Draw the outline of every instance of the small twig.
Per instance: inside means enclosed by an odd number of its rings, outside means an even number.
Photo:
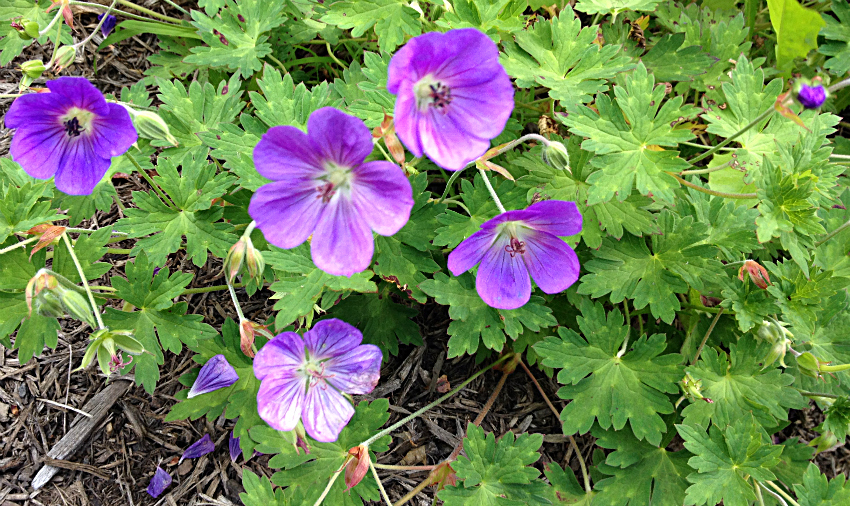
[[[92,415],[86,412],[70,406],[50,400],[42,398],[37,398],[36,400],[58,407],[70,410],[78,413],[91,419]]]

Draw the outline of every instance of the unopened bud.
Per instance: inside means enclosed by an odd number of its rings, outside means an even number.
[[[42,316],[56,318],[61,318],[65,316],[65,310],[58,295],[54,291],[48,290],[43,290],[35,297],[34,308],[36,313]]]
[[[764,368],[774,363],[778,358],[780,364],[783,368],[787,367],[784,362],[784,358],[791,341],[783,337],[774,343],[768,353],[763,360]]]
[[[60,72],[74,62],[76,57],[76,51],[74,47],[66,45],[57,49],[55,56],[54,63],[56,66],[56,72]]]
[[[839,441],[835,434],[830,431],[825,431],[817,437],[811,440],[808,446],[816,448],[816,453],[820,453],[830,449],[838,445]]]
[[[699,399],[711,403],[712,401],[704,397],[701,392],[701,388],[702,384],[701,380],[695,380],[690,373],[686,373],[685,377],[680,382],[680,386],[683,393],[689,400],[693,401]]]
[[[40,34],[40,29],[38,23],[34,21],[27,21],[23,23],[22,22],[23,26],[24,32],[32,38],[38,38]]]
[[[249,238],[247,244],[247,249],[245,259],[245,264],[247,268],[248,275],[258,283],[256,284],[261,284],[265,267],[265,262],[262,253],[254,247]]]
[[[46,68],[44,64],[41,60],[32,60],[22,63],[20,69],[23,74],[27,77],[32,79],[36,79],[42,75]]]
[[[739,270],[739,279],[744,282],[744,272],[748,273],[749,279],[761,289],[765,289],[771,284],[768,272],[765,268],[758,263],[752,260],[746,260]]]
[[[357,485],[365,476],[368,471],[370,455],[366,446],[361,445],[348,450],[350,457],[345,469],[345,476],[346,492]]]
[[[96,326],[90,304],[83,295],[74,290],[70,290],[62,289],[60,298],[62,305],[70,316],[87,323],[92,327]]]
[[[819,361],[811,352],[805,352],[796,357],[798,368],[802,374],[815,378],[820,378],[820,372]]]
[[[234,278],[235,278],[241,269],[247,250],[247,242],[245,236],[232,246],[228,252],[223,263],[224,273],[228,280],[232,283]]]
[[[550,141],[549,144],[544,146],[542,152],[542,156],[545,163],[558,170],[565,170],[571,172],[569,154],[566,147],[561,142],[555,141]]]
[[[139,136],[149,139],[158,140],[163,140],[168,142],[175,146],[179,144],[176,138],[170,132],[169,126],[165,122],[157,113],[149,111],[133,111],[132,116],[133,122]]]
[[[816,109],[821,107],[826,100],[828,95],[827,91],[820,82],[812,82],[801,78],[796,84],[794,88],[794,99],[807,109]]]
[[[248,321],[242,321],[240,324],[240,348],[245,355],[252,358],[255,356],[254,346],[255,336],[255,323]]]

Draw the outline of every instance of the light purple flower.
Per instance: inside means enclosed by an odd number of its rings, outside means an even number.
[[[254,162],[259,173],[274,182],[263,186],[254,194],[249,207],[249,213],[270,243],[285,249],[294,248],[312,236],[311,244],[312,258],[317,267],[330,274],[348,276],[366,269],[370,264],[374,248],[372,231],[389,237],[399,231],[408,221],[413,204],[412,190],[409,182],[399,167],[386,161],[363,162],[373,149],[372,138],[369,130],[359,119],[327,106],[316,111],[309,117],[307,134],[292,126],[275,126],[266,133],[253,151]]]
[[[261,382],[258,397],[259,415],[275,430],[292,431],[301,419],[308,435],[320,442],[333,442],[354,414],[354,408],[342,394],[365,394],[371,392],[379,381],[382,352],[375,345],[361,345],[363,335],[354,326],[337,319],[327,319],[319,322],[302,337],[294,332],[281,333],[266,344],[257,354],[254,360],[254,374]]]
[[[211,357],[206,364],[202,367],[192,387],[188,393],[187,397],[191,398],[223,388],[229,387],[238,381],[239,377],[234,369],[222,354]]]
[[[822,106],[827,97],[825,88],[820,84],[810,85],[803,83],[799,87],[797,98],[804,107],[808,109],[816,109]]]
[[[242,451],[240,445],[240,437],[234,437],[233,432],[231,432],[228,445],[230,457],[232,462],[235,462],[238,458]]]
[[[172,478],[171,475],[160,467],[158,467],[147,488],[147,493],[154,498],[158,498],[166,488],[170,486],[172,482]]]
[[[55,176],[56,187],[62,192],[72,195],[89,195],[103,177],[111,164],[111,158],[122,155],[138,138],[127,110],[117,104],[107,103],[102,93],[83,77],[61,77],[46,84],[51,92],[26,94],[16,99],[5,116],[5,127],[17,129],[10,147],[11,156],[32,178],[45,179]]]
[[[198,458],[215,450],[215,444],[212,442],[209,434],[205,434],[205,436],[185,450],[178,463],[182,463],[183,459],[191,459]]]
[[[115,27],[117,22],[117,18],[113,15],[106,15],[106,18],[101,25],[101,32],[103,37],[107,37],[112,31]],[[105,13],[102,13],[97,16],[98,23],[104,17]]]
[[[513,87],[509,77],[499,62],[499,51],[495,43],[483,33],[473,28],[454,29],[444,33],[431,32],[411,39],[394,55],[389,64],[387,90],[397,96],[394,111],[395,130],[399,138],[415,156],[421,157],[424,153],[439,166],[449,170],[458,170],[485,153],[490,146],[490,141],[502,132],[513,109]]]
[[[481,229],[462,242],[448,257],[448,268],[456,277],[480,263],[476,280],[476,288],[483,301],[492,307],[500,309],[517,309],[529,301],[531,292],[530,275],[541,290],[549,294],[559,293],[575,283],[579,275],[579,261],[574,251],[557,236],[573,236],[582,230],[582,217],[574,202],[549,200],[536,203],[523,210],[507,211],[482,224]]]

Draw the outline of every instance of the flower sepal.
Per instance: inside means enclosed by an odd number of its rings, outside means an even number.
[[[58,48],[54,56],[55,71],[57,74],[75,62],[76,55],[76,49],[72,46],[66,45]]]
[[[89,345],[84,355],[81,365],[75,371],[86,369],[96,357],[101,371],[107,376],[121,369],[132,362],[132,358],[125,362],[121,353],[125,352],[131,355],[138,355],[144,352],[144,346],[134,338],[132,331],[101,329],[91,334]]]
[[[544,162],[555,169],[567,171],[571,173],[569,153],[563,143],[556,141],[550,141],[549,144],[544,146],[542,152],[542,157]]]
[[[130,113],[134,125],[139,136],[148,139],[166,141],[176,147],[180,144],[175,137],[171,134],[169,126],[166,123],[157,113],[150,111],[136,111],[131,108],[124,106]]]
[[[367,446],[360,445],[348,450],[348,461],[345,468],[345,483],[347,491],[359,484],[368,472],[370,456]]]

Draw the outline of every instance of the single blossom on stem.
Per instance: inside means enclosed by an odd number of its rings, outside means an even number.
[[[454,29],[445,33],[431,32],[411,39],[394,55],[389,64],[387,90],[397,96],[394,111],[395,131],[404,144],[417,158],[426,155],[439,166],[448,170],[459,170],[485,153],[490,146],[490,141],[502,132],[514,106],[514,90],[510,78],[499,62],[499,50],[495,43],[485,34],[474,28]]]
[[[479,264],[476,281],[476,288],[483,301],[492,307],[506,310],[519,308],[529,301],[531,293],[531,277],[542,291],[549,294],[558,293],[568,288],[578,279],[580,267],[576,254],[559,236],[572,236],[582,231],[582,217],[574,202],[549,200],[536,203],[523,210],[507,211],[482,224],[481,229],[462,242],[448,257],[448,268],[456,277]]]
[[[46,84],[51,92],[26,94],[15,99],[5,117],[5,127],[16,129],[10,148],[11,157],[31,176],[38,179],[48,179],[55,176],[56,187],[62,192],[72,195],[89,195],[105,175],[111,163],[111,158],[122,155],[137,141],[137,135],[128,112],[121,105],[107,103],[102,93],[83,77],[61,77]]]
[[[260,188],[251,199],[249,213],[270,243],[287,250],[303,243],[312,235],[311,244],[312,258],[317,267],[330,274],[348,276],[366,269],[370,264],[374,250],[373,231],[389,237],[399,231],[408,221],[413,204],[412,189],[400,167],[386,161],[363,162],[373,149],[371,133],[361,120],[330,107],[313,112],[308,121],[308,134],[292,126],[275,126],[265,133],[253,152],[255,166],[261,175],[275,181]]]
[[[224,388],[231,386],[239,380],[239,378],[235,370],[223,355],[219,354],[212,357],[202,367],[192,387],[188,393],[187,397],[190,398]]]
[[[354,414],[354,409],[344,394],[362,395],[371,392],[378,383],[382,358],[381,350],[375,345],[362,345],[362,334],[354,326],[337,319],[330,319],[319,322],[302,337],[294,332],[284,332],[274,337],[258,352],[254,360],[254,374],[261,382],[257,398],[259,414],[273,429],[292,432],[301,419],[308,435],[319,442],[333,442]]]

